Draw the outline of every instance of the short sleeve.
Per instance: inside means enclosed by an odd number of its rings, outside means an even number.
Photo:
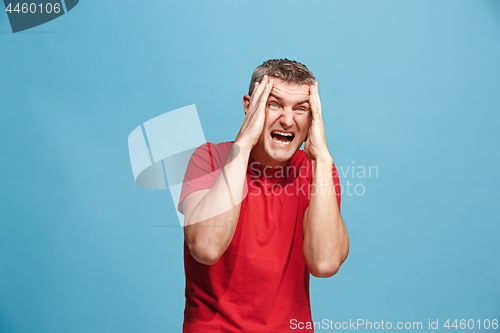
[[[209,143],[205,143],[196,149],[193,153],[188,163],[182,186],[178,207],[177,208],[181,214],[180,208],[182,201],[190,194],[194,192],[211,188],[215,183],[220,172],[220,168],[214,160],[212,152],[213,145]]]

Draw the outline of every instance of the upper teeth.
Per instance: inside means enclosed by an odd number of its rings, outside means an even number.
[[[292,133],[288,133],[276,131],[273,132],[274,134],[278,134],[284,136],[290,136],[294,135]]]

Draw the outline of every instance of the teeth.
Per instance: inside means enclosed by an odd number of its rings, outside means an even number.
[[[284,136],[293,136],[293,134],[291,133],[286,133],[277,131],[273,131],[275,132],[271,132],[277,134]]]
[[[284,144],[287,145],[291,143],[291,141],[287,141],[285,142],[277,140],[273,138],[272,139],[273,141],[280,144]]]

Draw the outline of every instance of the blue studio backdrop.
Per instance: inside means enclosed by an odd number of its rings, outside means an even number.
[[[500,315],[499,171],[500,71],[500,2],[495,0],[445,0],[261,1],[86,1],[61,3],[64,13],[42,24],[13,33],[15,17],[0,11],[0,172],[0,332],[18,333],[81,332],[181,332],[184,305],[183,236],[169,190],[145,190],[135,184],[126,140],[134,128],[163,113],[195,103],[206,140],[213,142],[234,140],[244,117],[242,102],[254,68],[267,59],[284,57],[302,62],[317,76],[329,148],[339,169],[343,192],[341,209],[351,241],[350,255],[336,276],[328,279],[310,279],[313,320],[344,324],[360,320],[376,323],[422,322],[421,331],[429,331],[429,324],[438,321],[438,331],[492,331]],[[462,318],[469,327],[460,328]]]

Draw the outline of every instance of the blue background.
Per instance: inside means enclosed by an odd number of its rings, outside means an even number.
[[[329,147],[338,167],[378,166],[378,177],[362,178],[341,174],[341,183],[364,184],[364,195],[342,195],[342,211],[351,241],[350,256],[334,278],[311,280],[311,297],[314,320],[422,321],[426,330],[428,321],[439,319],[440,331],[446,319],[500,319],[499,166],[500,54],[500,1],[399,1],[270,1],[81,1],[71,12],[36,28],[12,34],[6,12],[0,13],[0,152],[0,332],[180,332],[185,301],[182,257],[183,235],[168,191],[142,189],[134,184],[126,140],[133,129],[154,116],[195,103],[208,141],[234,140],[243,119],[242,97],[247,91],[252,71],[265,59],[286,57],[306,63],[319,82]]]

